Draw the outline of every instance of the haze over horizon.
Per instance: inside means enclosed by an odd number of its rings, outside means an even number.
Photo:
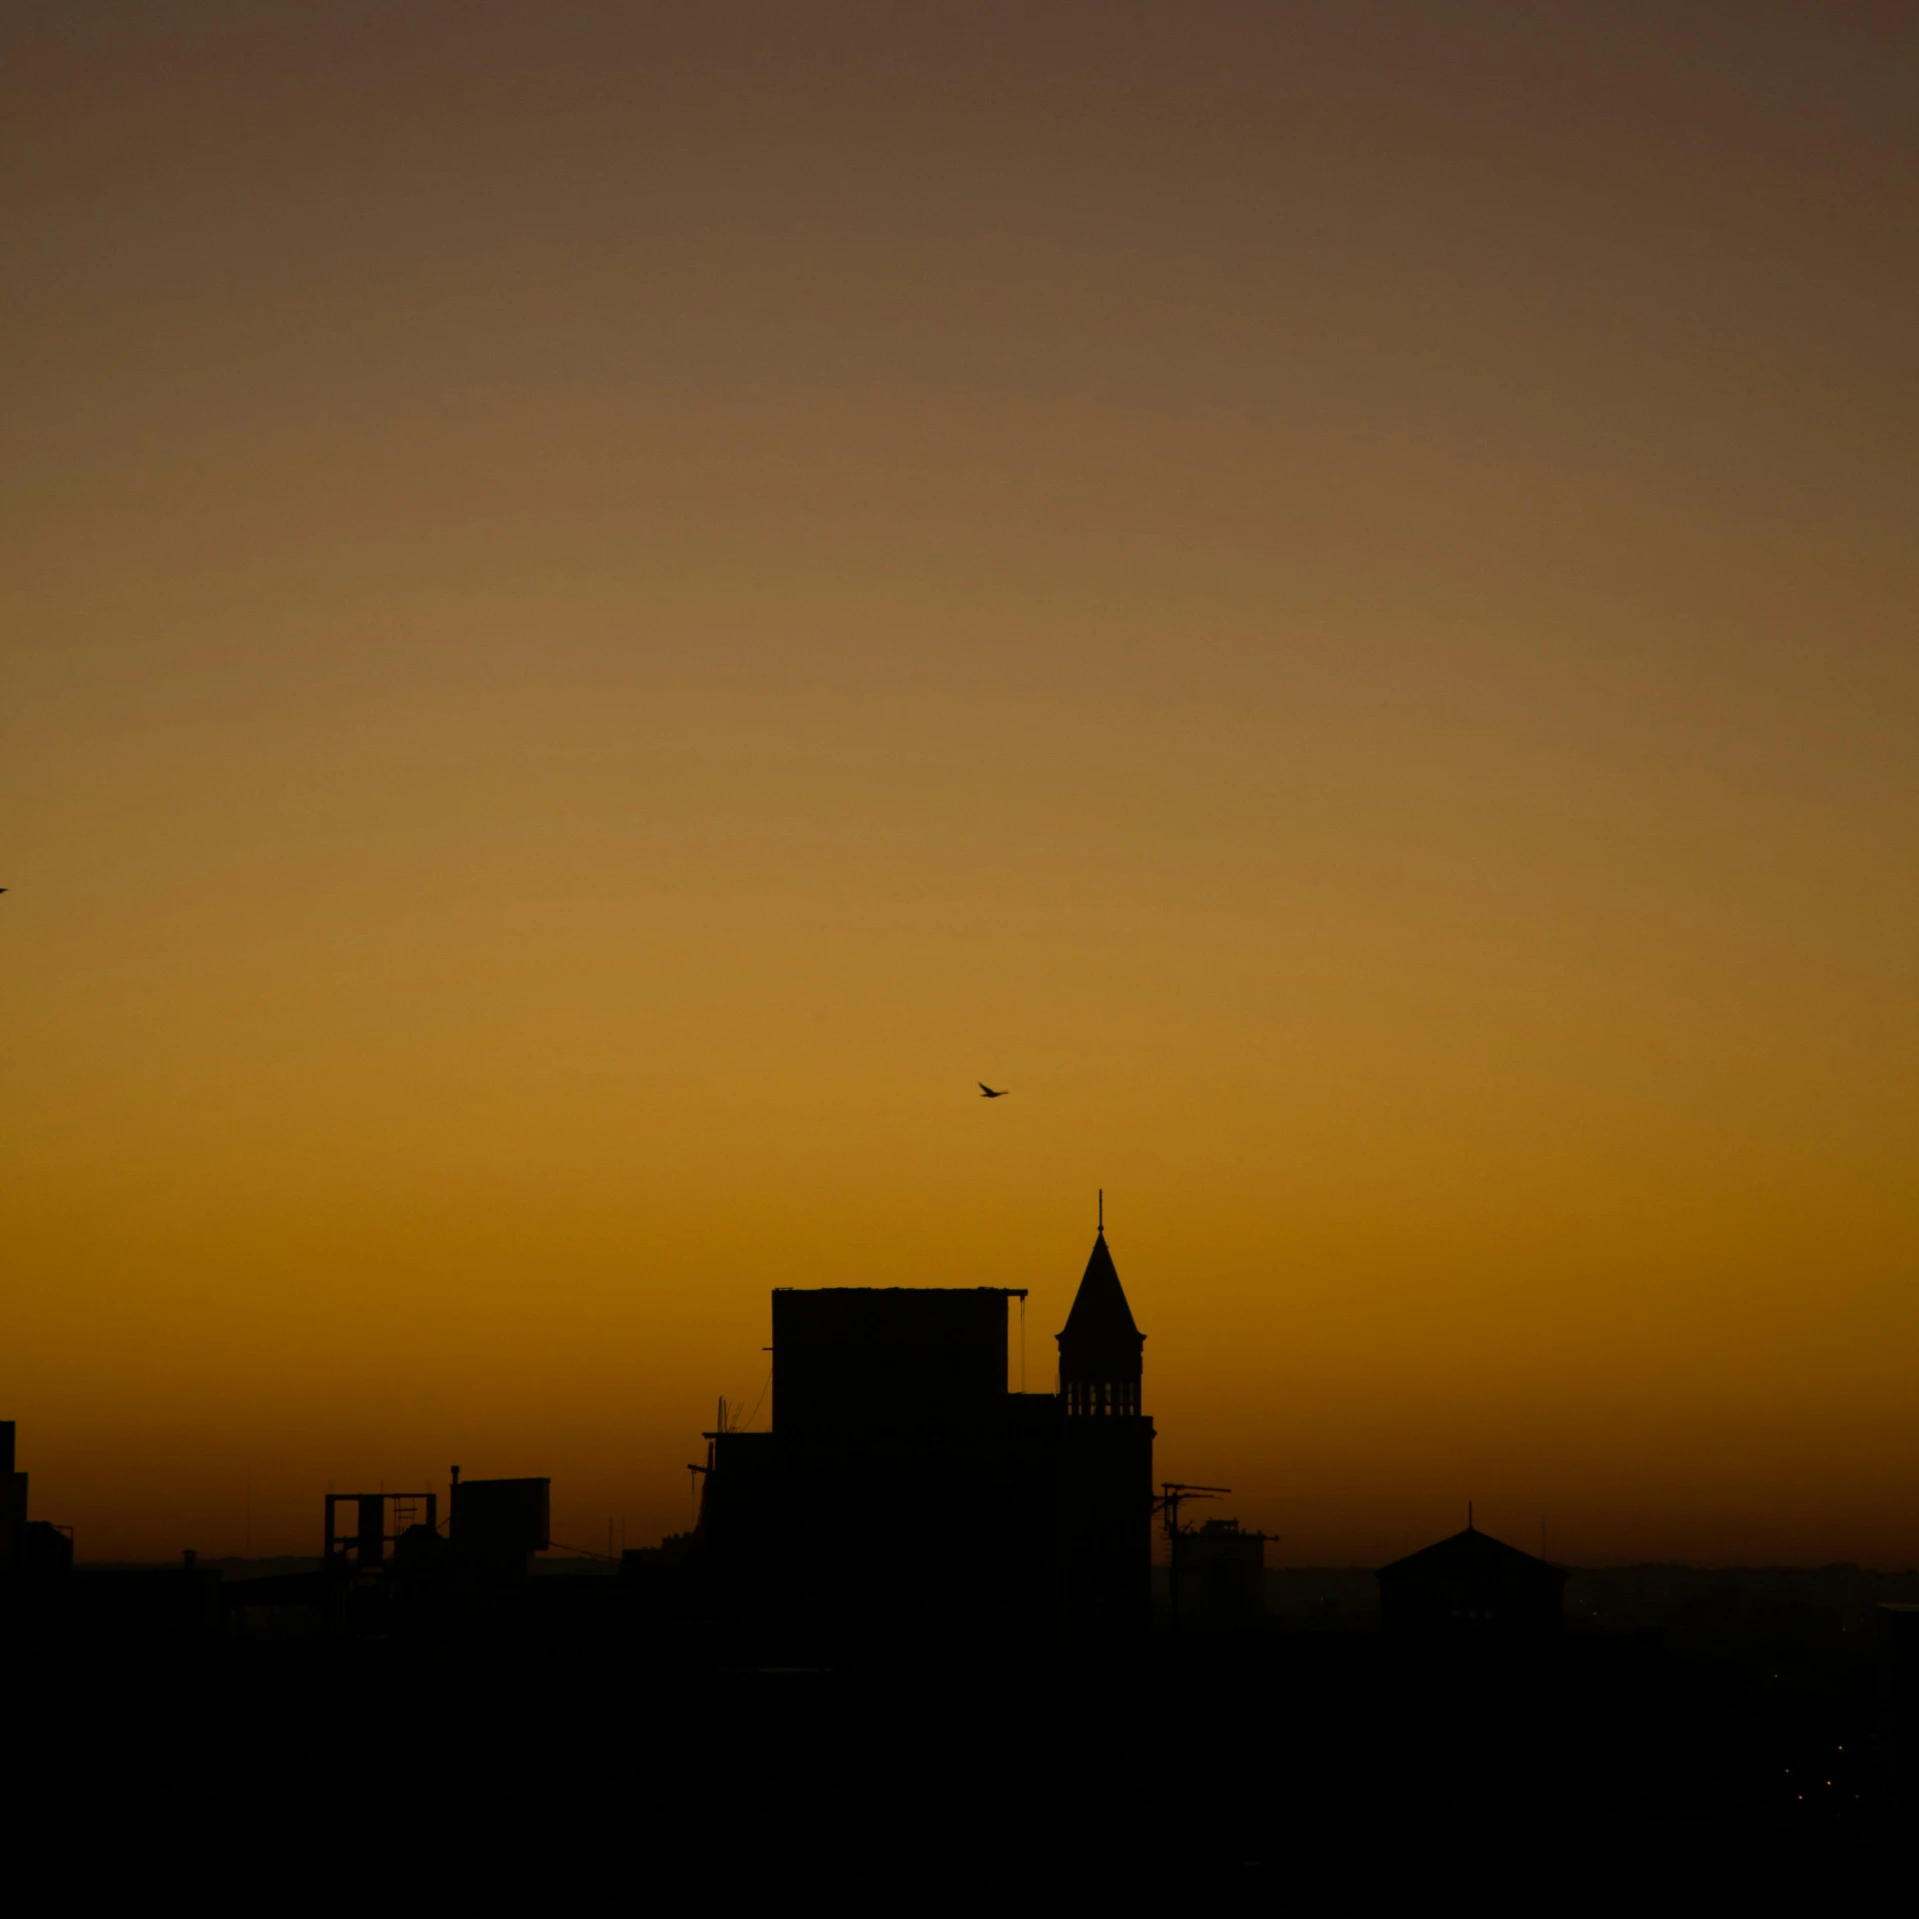
[[[698,1430],[761,1390],[773,1285],[1025,1285],[1028,1383],[1043,1388],[1105,1188],[1109,1242],[1141,1328],[1161,1475],[1227,1485],[1280,1564],[1381,1563],[1464,1521],[1563,1559],[1917,1563],[1919,650],[1913,645],[1918,16],[1898,6],[1098,6],[168,5],[76,3],[0,21],[4,677],[0,677],[0,1187],[6,1201],[0,1391],[41,1516],[74,1524],[81,1558],[312,1551],[324,1487],[550,1473],[556,1536],[589,1547],[684,1527]]]

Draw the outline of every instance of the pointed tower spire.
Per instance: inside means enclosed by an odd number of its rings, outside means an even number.
[[[1061,1391],[1069,1415],[1137,1416],[1140,1412],[1144,1337],[1134,1321],[1103,1233],[1103,1189],[1100,1193],[1097,1236],[1064,1330],[1059,1334]]]

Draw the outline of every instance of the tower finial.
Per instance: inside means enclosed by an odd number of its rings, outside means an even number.
[[[1103,1185],[1099,1190],[1099,1229],[1102,1234],[1106,1231],[1106,1189]]]

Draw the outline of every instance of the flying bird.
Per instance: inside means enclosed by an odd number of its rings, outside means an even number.
[[[1004,1089],[994,1090],[983,1082],[977,1082],[980,1087],[982,1096],[989,1099],[996,1099],[1005,1096],[1010,1089]]]

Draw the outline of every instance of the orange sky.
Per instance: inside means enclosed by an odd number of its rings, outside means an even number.
[[[1168,1475],[1224,1483],[1290,1562],[1382,1560],[1463,1517],[1565,1556],[1918,1560],[1919,650],[1914,648],[1919,23],[1909,6],[643,5],[71,5],[1,23],[0,590],[1,1415],[17,1416],[37,1515],[74,1523],[81,1556],[313,1549],[325,1486],[443,1484],[446,1470],[553,1475],[556,1534],[589,1546],[684,1525],[698,1428],[761,1385],[773,1283],[1029,1285],[1029,1373],[1044,1378],[1104,1187]]]

